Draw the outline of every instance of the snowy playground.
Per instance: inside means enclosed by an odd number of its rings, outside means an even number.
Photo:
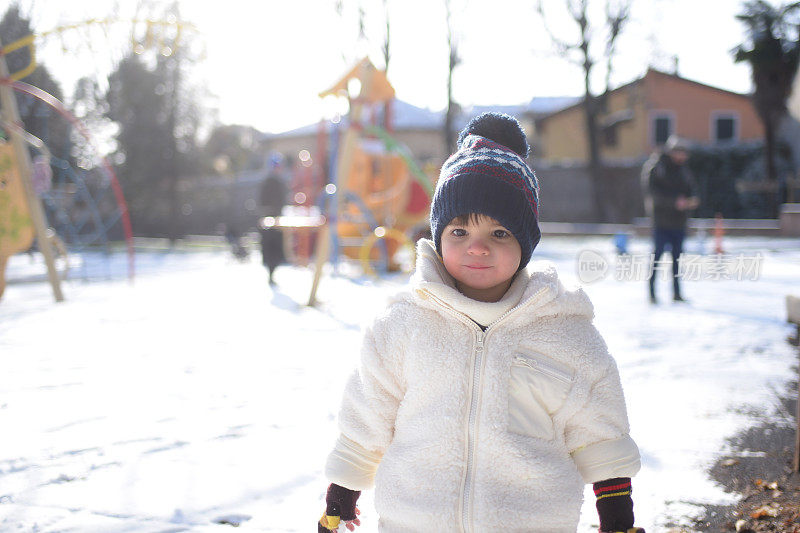
[[[225,531],[235,524],[242,531],[309,532],[324,506],[324,460],[337,434],[336,415],[345,380],[358,361],[360,331],[388,296],[406,283],[406,273],[362,278],[356,264],[342,263],[339,274],[327,270],[320,283],[317,308],[304,307],[313,276],[310,269],[285,265],[276,272],[277,287],[269,288],[265,271],[253,253],[246,262],[238,262],[225,250],[194,247],[194,251],[138,251],[136,282],[127,282],[125,255],[97,259],[84,254],[85,264],[73,270],[75,280],[64,283],[66,301],[55,305],[43,265],[23,254],[12,257],[7,274],[9,284],[0,307],[0,428],[0,531],[140,532]],[[667,524],[689,525],[705,503],[728,503],[734,498],[712,482],[707,469],[731,449],[726,440],[739,430],[768,418],[779,424],[794,424],[775,399],[797,375],[796,350],[785,341],[792,329],[785,321],[784,296],[798,287],[800,240],[727,237],[725,253],[761,257],[756,274],[745,279],[701,279],[684,284],[688,304],[672,304],[667,279],[659,285],[660,305],[647,303],[645,282],[614,277],[614,245],[609,237],[545,237],[533,259],[554,261],[564,281],[578,283],[577,258],[588,249],[608,259],[612,270],[604,279],[583,285],[595,304],[596,321],[620,367],[634,437],[642,452],[643,468],[634,481],[636,522],[650,533],[667,530]],[[375,531],[377,521],[370,491],[361,498],[363,532]],[[593,498],[588,489],[579,532],[597,531]],[[630,253],[647,253],[650,245],[646,239],[633,239]]]

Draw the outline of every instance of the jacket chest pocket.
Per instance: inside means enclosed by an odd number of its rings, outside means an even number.
[[[515,353],[511,364],[508,391],[508,405],[509,431],[523,435],[547,439],[552,439],[554,435],[552,415],[562,407],[572,386],[574,373],[571,369],[543,355],[534,353]]]

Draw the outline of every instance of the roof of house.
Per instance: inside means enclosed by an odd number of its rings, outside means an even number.
[[[526,115],[537,117],[551,113],[563,107],[571,105],[577,101],[579,97],[535,97],[526,104],[512,105],[485,105],[464,107],[456,118],[454,125],[459,130],[463,128],[471,118],[484,112],[491,111],[501,112],[520,117]],[[437,130],[441,128],[444,120],[445,110],[434,111],[426,108],[418,107],[399,99],[394,99],[392,106],[392,115],[393,127],[394,131],[423,130]],[[316,123],[275,134],[263,134],[265,139],[288,137],[297,137],[316,134],[320,125]]]
[[[749,95],[727,90],[709,85],[682,77],[677,74],[665,72],[649,67],[645,75],[612,90],[608,92],[611,94],[625,89],[642,82],[647,76],[658,75],[668,77],[679,81],[715,91],[744,98],[749,98]],[[546,121],[552,117],[569,111],[584,104],[584,97],[576,98],[570,105],[564,106],[549,113],[544,114],[541,118],[542,121]]]

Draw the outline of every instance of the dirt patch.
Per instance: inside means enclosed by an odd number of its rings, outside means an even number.
[[[795,443],[797,395],[797,381],[786,385],[785,393],[777,398],[780,416],[771,418],[770,422],[748,428],[730,439],[731,453],[720,458],[710,470],[710,475],[728,491],[739,495],[738,503],[731,506],[706,506],[704,515],[698,519],[691,530],[677,528],[671,531],[699,531],[720,532],[737,531],[741,533],[766,532],[800,533],[800,475],[791,471]]]

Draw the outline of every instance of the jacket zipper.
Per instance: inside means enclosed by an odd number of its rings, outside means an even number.
[[[424,291],[431,299],[447,312],[466,325],[476,333],[476,343],[475,354],[472,371],[471,393],[471,400],[468,420],[467,439],[467,463],[463,482],[462,513],[462,522],[461,527],[464,532],[472,531],[471,516],[471,497],[473,480],[472,471],[474,466],[475,436],[477,425],[478,395],[481,385],[481,367],[484,356],[484,348],[488,335],[497,325],[514,312],[526,307],[539,298],[546,288],[542,288],[535,294],[520,305],[509,310],[487,327],[485,332],[480,329],[476,323],[441,300],[429,291]]]
[[[467,459],[462,507],[462,522],[464,531],[471,531],[471,522],[470,518],[471,510],[471,503],[470,499],[471,493],[472,471],[474,463],[475,441],[475,432],[477,428],[477,421],[478,401],[481,383],[483,354],[485,333],[482,330],[477,333],[477,343],[475,349],[474,355],[472,383],[470,392],[471,398],[468,420]]]

